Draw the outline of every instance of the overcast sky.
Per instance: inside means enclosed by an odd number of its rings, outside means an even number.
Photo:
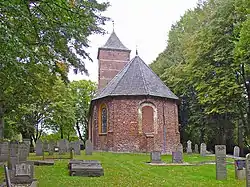
[[[109,0],[111,5],[103,15],[110,17],[115,23],[115,32],[125,46],[131,50],[131,59],[134,57],[137,44],[138,48],[138,52],[140,57],[144,60],[146,64],[150,64],[167,46],[167,41],[168,33],[171,27],[185,12],[187,10],[195,7],[198,1],[198,0],[123,0]],[[98,78],[98,67],[97,54],[98,48],[104,45],[113,29],[112,21],[110,21],[103,28],[110,34],[103,35],[94,35],[89,38],[91,47],[87,50],[94,62],[86,61],[86,66],[89,72],[89,77],[79,74],[75,76],[71,70],[69,74],[69,79],[72,80],[89,79],[97,82]]]

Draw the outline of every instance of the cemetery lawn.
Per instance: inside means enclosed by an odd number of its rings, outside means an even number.
[[[118,154],[103,152],[96,152],[91,156],[86,156],[83,151],[81,156],[77,156],[73,159],[97,160],[101,161],[104,171],[104,176],[100,177],[70,177],[67,166],[69,160],[67,159],[56,160],[55,165],[53,166],[35,166],[35,177],[38,179],[39,187],[94,187],[105,187],[118,186],[125,187],[132,186],[136,187],[143,186],[141,187],[152,186],[156,187],[165,186],[170,187],[174,186],[178,187],[182,186],[189,187],[226,186],[224,187],[232,186],[245,186],[245,180],[241,181],[235,179],[234,174],[234,165],[227,165],[228,179],[224,181],[217,181],[215,178],[215,165],[189,166],[152,166],[145,163],[149,161],[150,156],[145,154]],[[184,154],[184,162],[189,162],[214,161],[214,157],[206,156],[208,157],[201,157],[198,155],[188,155]],[[171,155],[162,156],[162,160],[165,162],[171,162]],[[43,158],[31,155],[30,158],[31,160]],[[232,159],[226,160],[232,162]],[[1,174],[3,179],[3,173]]]

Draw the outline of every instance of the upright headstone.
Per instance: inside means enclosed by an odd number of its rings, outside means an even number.
[[[195,148],[194,152],[197,154],[199,154],[199,151],[198,144],[195,144]]]
[[[92,155],[93,149],[93,145],[91,141],[92,140],[87,140],[85,143],[85,154],[88,155]]]
[[[19,143],[16,141],[12,141],[11,143],[10,141],[9,152],[9,157],[8,164],[8,168],[12,170],[15,169],[15,165],[19,163],[19,150],[18,152]]]
[[[66,153],[67,151],[68,153],[68,150],[67,143],[65,139],[61,139],[63,140],[59,140],[59,154],[62,155]]]
[[[177,152],[172,152],[172,163],[182,163],[183,161],[183,155],[181,151],[175,151]]]
[[[35,146],[36,156],[43,156],[43,143],[39,138],[36,142],[36,148]]]
[[[224,145],[216,145],[215,148],[216,165],[216,180],[223,180],[227,179],[227,175],[226,162],[226,146]]]
[[[30,151],[30,139],[23,139],[23,143],[27,146],[28,150],[29,153]]]
[[[235,157],[239,157],[240,152],[240,148],[237,146],[235,146],[234,149],[234,154],[233,152],[234,156]]]
[[[49,145],[49,144],[47,140],[44,140],[43,145],[43,150],[44,152],[48,152],[49,150],[48,151]]]
[[[4,162],[8,161],[9,157],[9,142],[8,141],[4,141],[0,143],[0,162]]]
[[[180,143],[178,143],[176,147],[176,152],[180,152],[183,153],[183,145]]]
[[[26,162],[21,162],[15,165],[15,170],[12,171],[11,180],[12,183],[20,184],[31,183],[34,181],[34,162],[24,161]]]
[[[73,141],[75,142],[70,142],[70,147],[73,148],[75,156],[76,155],[80,155],[81,154],[80,149],[80,141]]]
[[[206,144],[205,143],[201,143],[200,150],[200,155],[202,156],[206,156]]]
[[[192,154],[192,143],[189,139],[187,142],[187,154]]]
[[[153,151],[150,153],[151,163],[160,163],[161,161],[161,152],[159,151]]]
[[[246,155],[246,187],[250,187],[250,153]]]
[[[26,161],[28,157],[29,153],[29,149],[28,145],[23,142],[19,143],[19,150],[18,148],[19,154],[19,161]]]
[[[50,140],[48,144],[48,149],[49,155],[53,155],[54,153],[56,144],[55,141],[51,140]]]

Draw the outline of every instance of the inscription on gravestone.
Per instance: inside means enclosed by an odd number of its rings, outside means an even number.
[[[216,145],[215,148],[216,164],[216,179],[218,180],[222,180],[227,179],[227,175],[226,162],[226,146],[224,145]]]
[[[246,155],[246,187],[250,187],[250,153]]]
[[[17,164],[16,167],[16,176],[29,175],[31,175],[31,165],[28,165],[24,163],[20,163],[22,164]]]

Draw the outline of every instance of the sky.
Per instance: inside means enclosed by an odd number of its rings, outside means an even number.
[[[98,78],[98,63],[97,56],[98,48],[104,45],[109,37],[113,29],[112,19],[114,21],[114,29],[116,34],[124,45],[131,50],[130,56],[131,60],[135,56],[136,46],[137,46],[139,56],[143,59],[146,64],[149,64],[153,62],[161,52],[163,52],[167,45],[168,33],[171,29],[171,25],[178,21],[183,14],[189,9],[194,8],[199,0],[123,0],[109,0],[111,6],[101,14],[108,17],[112,20],[102,27],[109,33],[104,35],[93,35],[89,37],[90,47],[86,49],[93,61],[86,61],[85,63],[89,73],[89,76],[79,73],[76,76],[71,69],[69,73],[69,78],[71,81],[85,79],[97,82]]]

